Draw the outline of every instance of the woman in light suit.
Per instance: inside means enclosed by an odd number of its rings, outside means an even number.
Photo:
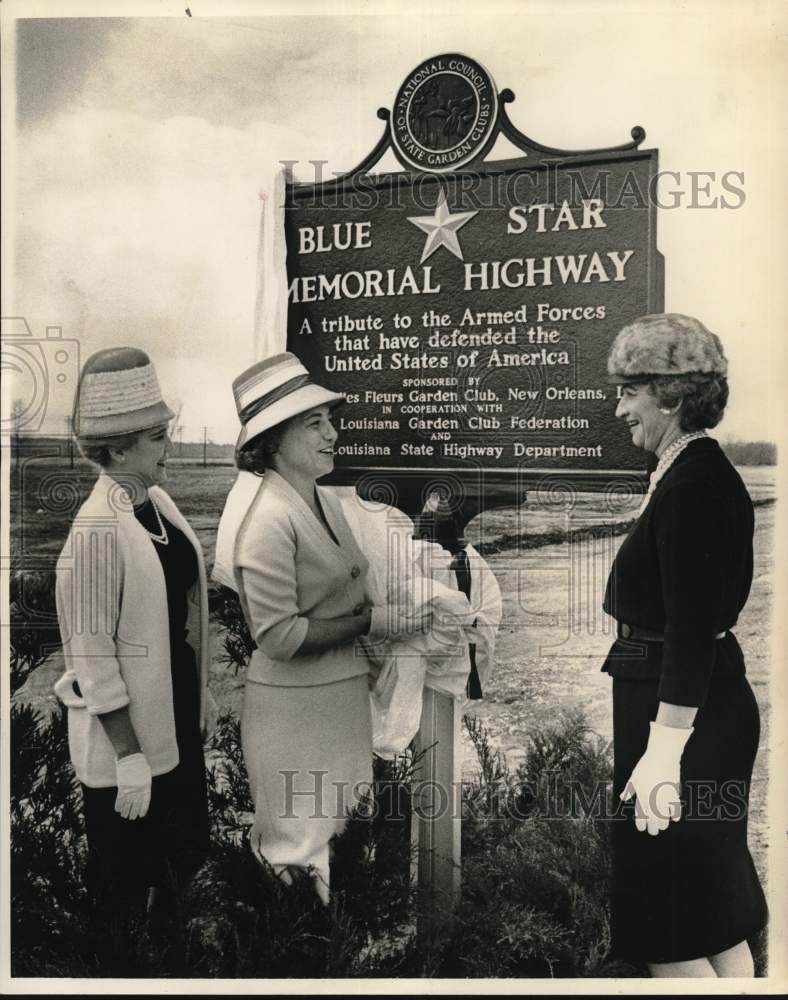
[[[283,352],[249,368],[232,384],[242,428],[237,445],[237,466],[260,476],[260,483],[236,537],[234,556],[236,586],[249,629],[257,645],[248,667],[242,718],[243,750],[255,805],[252,846],[288,882],[291,868],[312,869],[320,899],[328,901],[330,839],[343,829],[349,810],[370,787],[372,746],[367,655],[355,641],[364,635],[371,643],[426,623],[401,620],[393,607],[370,607],[366,587],[368,564],[343,515],[339,501],[315,482],[333,470],[336,435],[331,412],[345,397],[317,385],[294,355]]]
[[[172,879],[183,884],[200,867],[208,849],[208,811],[202,741],[215,716],[215,707],[207,688],[209,651],[207,582],[201,547],[193,531],[163,488],[169,445],[168,424],[173,415],[161,397],[155,371],[146,353],[134,348],[103,349],[88,359],[81,373],[74,413],[74,426],[81,451],[102,470],[89,497],[77,513],[57,565],[56,601],[66,669],[54,689],[68,708],[70,757],[82,788],[88,848],[88,883],[93,898],[119,916],[145,906],[164,917]]]

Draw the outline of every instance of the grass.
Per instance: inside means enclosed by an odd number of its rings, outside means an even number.
[[[44,569],[53,566],[66,538],[71,520],[92,489],[97,474],[95,468],[86,462],[78,460],[72,470],[67,463],[22,455],[11,469],[10,482],[12,541],[12,553],[32,568]],[[226,497],[237,475],[237,469],[229,466],[212,466],[206,469],[192,465],[174,465],[168,471],[169,478],[165,487],[172,495],[198,535],[210,564],[213,557],[216,530]]]

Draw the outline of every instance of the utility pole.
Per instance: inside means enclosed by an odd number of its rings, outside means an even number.
[[[170,436],[173,442],[177,447],[176,454],[179,459],[182,455],[182,445],[183,427],[181,419],[183,404],[178,402],[175,412],[175,416],[171,424]]]
[[[207,435],[208,427],[204,425],[203,430],[203,461],[202,463],[203,467],[207,467]]]
[[[72,416],[70,415],[66,417],[66,430],[69,453],[69,465],[72,470],[74,467],[74,439],[72,425]]]
[[[25,409],[24,402],[20,399],[14,399],[12,402],[11,415],[11,454],[14,464],[19,467],[21,463],[22,428],[24,420],[24,415]]]

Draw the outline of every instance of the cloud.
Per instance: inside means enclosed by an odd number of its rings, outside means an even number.
[[[32,18],[17,20],[16,25],[16,58],[17,116],[20,124],[26,125],[61,111],[64,105],[78,97],[86,79],[103,59],[109,35],[125,22],[110,18]]]
[[[236,423],[229,392],[230,381],[250,359],[260,205],[257,192],[269,182],[274,165],[267,151],[288,148],[298,156],[308,155],[309,137],[262,122],[243,130],[194,118],[172,117],[160,122],[120,111],[85,111],[62,115],[28,132],[18,151],[19,213],[16,269],[18,310],[39,327],[51,322],[64,326],[64,335],[79,338],[83,357],[106,343],[130,342],[149,351],[184,404],[184,424],[205,423],[197,409],[207,397],[193,394],[194,363],[202,360],[211,370],[214,387],[226,387],[227,412],[213,420],[221,437],[232,437]]]
[[[145,117],[200,117],[213,124],[244,128],[279,114],[281,108],[301,101],[307,107],[319,92],[325,100],[346,91],[356,76],[353,62],[335,60],[337,45],[346,44],[358,30],[356,19],[328,17],[190,18],[121,19],[113,21],[113,30],[101,32],[102,57],[94,60],[91,72],[81,73],[77,86],[70,68],[83,65],[79,55],[88,47],[95,49],[99,43],[86,31],[74,34],[69,21],[61,38],[50,29],[43,33],[38,48],[50,47],[56,64],[64,67],[61,106],[79,106],[91,109],[121,108]],[[48,85],[53,90],[59,85],[56,75]],[[25,55],[32,50],[28,40]]]

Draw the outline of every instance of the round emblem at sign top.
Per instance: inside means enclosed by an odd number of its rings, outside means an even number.
[[[494,131],[498,106],[497,92],[491,76],[479,63],[462,54],[444,54],[425,60],[410,73],[396,95],[390,121],[392,141],[397,155],[403,165],[427,172],[443,173],[461,168],[481,153]]]

